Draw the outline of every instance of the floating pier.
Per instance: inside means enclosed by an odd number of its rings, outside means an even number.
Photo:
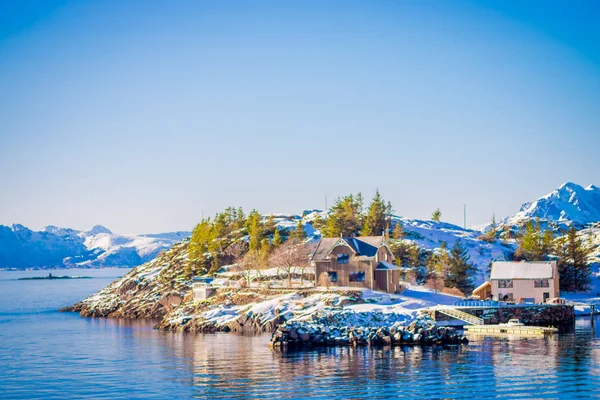
[[[489,334],[513,334],[534,336],[558,333],[558,329],[553,327],[524,326],[514,325],[506,325],[501,324],[497,325],[470,325],[464,326],[463,330],[470,333]]]

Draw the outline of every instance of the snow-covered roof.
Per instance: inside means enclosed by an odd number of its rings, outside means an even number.
[[[314,261],[320,261],[327,260],[331,251],[340,244],[345,244],[353,250],[357,256],[371,258],[375,257],[378,250],[385,243],[384,236],[364,236],[362,237],[352,237],[330,238],[322,238],[312,257]]]
[[[477,294],[476,293],[482,290],[487,286],[491,286],[491,282],[490,281],[486,281],[480,285],[473,290],[473,294]]]
[[[382,261],[380,262],[379,262],[376,268],[376,270],[400,270],[401,268],[395,265],[388,262]]]
[[[493,262],[492,266],[491,275],[491,280],[506,279],[549,279],[554,277],[554,271],[556,266],[556,262]]]

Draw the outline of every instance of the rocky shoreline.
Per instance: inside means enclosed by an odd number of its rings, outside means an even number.
[[[99,292],[73,305],[59,310],[65,312],[79,312],[82,317],[135,318],[161,319],[169,312],[178,307],[183,303],[192,299],[191,282],[183,277],[184,269],[188,262],[187,242],[183,241],[174,245],[171,249],[163,253],[153,260],[134,269]]]
[[[269,346],[276,348],[301,348],[344,346],[383,346],[406,345],[434,345],[467,344],[468,340],[464,335],[454,328],[448,327],[439,327],[431,320],[422,318],[406,326],[396,323],[390,327],[382,326],[361,327],[331,326],[321,324],[293,322],[281,324],[273,334],[270,341]]]

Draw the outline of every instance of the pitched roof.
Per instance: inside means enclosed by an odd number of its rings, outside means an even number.
[[[376,256],[377,251],[384,243],[384,238],[381,236],[366,236],[364,237],[353,237],[331,238],[322,238],[319,243],[312,257],[313,261],[321,261],[326,260],[330,252],[340,240],[341,240],[351,248],[358,256],[371,258]]]
[[[472,293],[475,294],[480,291],[484,289],[485,287],[490,286],[491,288],[491,282],[489,281],[487,281],[483,283],[476,288],[474,289]]]
[[[554,273],[556,262],[492,262],[491,279],[549,279],[554,277]]]
[[[312,259],[316,261],[321,261],[325,259],[334,245],[335,245],[340,238],[321,238],[314,252],[313,251]]]

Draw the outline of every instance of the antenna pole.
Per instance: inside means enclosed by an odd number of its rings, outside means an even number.
[[[329,210],[328,209],[327,195],[325,195],[325,211]]]
[[[467,210],[466,205],[465,203],[464,206],[464,227],[466,230],[466,219],[467,217],[466,218],[467,213],[466,208]]]

